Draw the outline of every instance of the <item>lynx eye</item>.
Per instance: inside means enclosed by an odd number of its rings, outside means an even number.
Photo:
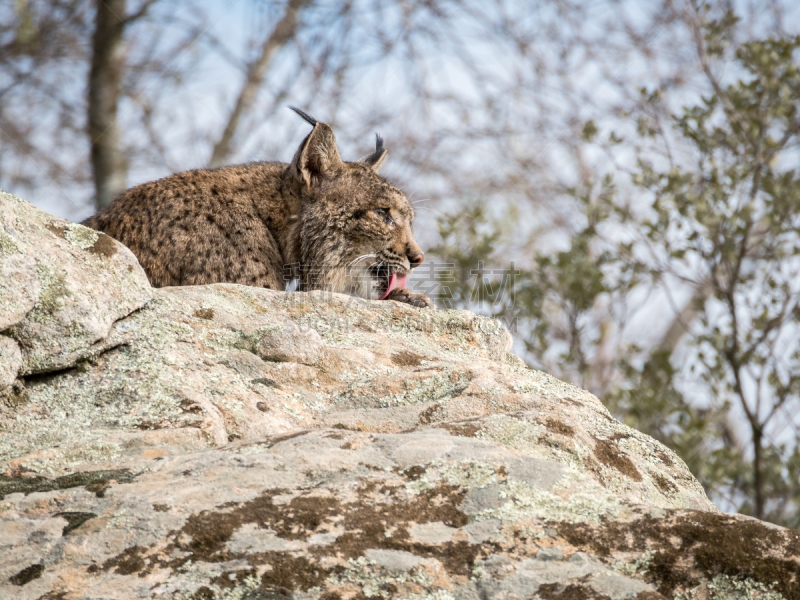
[[[394,222],[389,213],[387,209],[378,208],[373,210],[378,216],[382,218],[385,223],[389,225],[394,225]]]

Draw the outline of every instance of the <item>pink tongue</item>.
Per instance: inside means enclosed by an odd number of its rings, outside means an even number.
[[[389,284],[385,293],[380,299],[382,300],[386,298],[393,289],[401,289],[405,288],[407,276],[405,275],[398,275],[393,273],[390,277]]]

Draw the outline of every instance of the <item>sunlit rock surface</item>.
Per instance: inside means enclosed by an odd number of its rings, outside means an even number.
[[[412,598],[515,599],[800,598],[800,534],[744,517],[719,514],[680,459],[660,443],[615,421],[594,396],[529,368],[509,352],[510,336],[500,323],[463,311],[425,311],[389,301],[370,302],[339,295],[286,293],[225,284],[153,290],[132,255],[117,242],[49,216],[5,194],[0,197],[0,553],[0,597],[34,599],[111,598],[240,599],[273,598]]]
[[[146,275],[131,252],[104,234],[55,218],[25,202],[0,191],[0,335],[11,339],[19,348],[21,359],[13,368],[24,376],[64,368],[109,347],[107,337],[112,324],[145,304],[150,298],[151,292]],[[0,357],[6,358],[11,341],[4,339],[0,344]],[[7,380],[0,366],[0,390]]]

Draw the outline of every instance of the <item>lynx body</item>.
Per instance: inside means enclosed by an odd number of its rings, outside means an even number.
[[[192,170],[134,187],[119,195],[107,209],[84,221],[84,225],[102,231],[123,243],[135,253],[154,287],[230,282],[284,291],[288,279],[297,279],[298,290],[318,289],[351,294],[370,299],[392,299],[422,307],[434,306],[427,297],[404,289],[406,275],[424,259],[412,231],[413,209],[403,193],[376,173],[387,155],[379,136],[373,153],[355,162],[342,162],[331,127],[295,110],[314,127],[295,153],[292,163],[258,162],[206,170]]]

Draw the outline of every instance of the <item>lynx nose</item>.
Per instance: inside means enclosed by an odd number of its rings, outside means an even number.
[[[412,256],[408,256],[411,268],[414,268],[418,266],[423,262],[424,258],[424,253],[420,252]]]

